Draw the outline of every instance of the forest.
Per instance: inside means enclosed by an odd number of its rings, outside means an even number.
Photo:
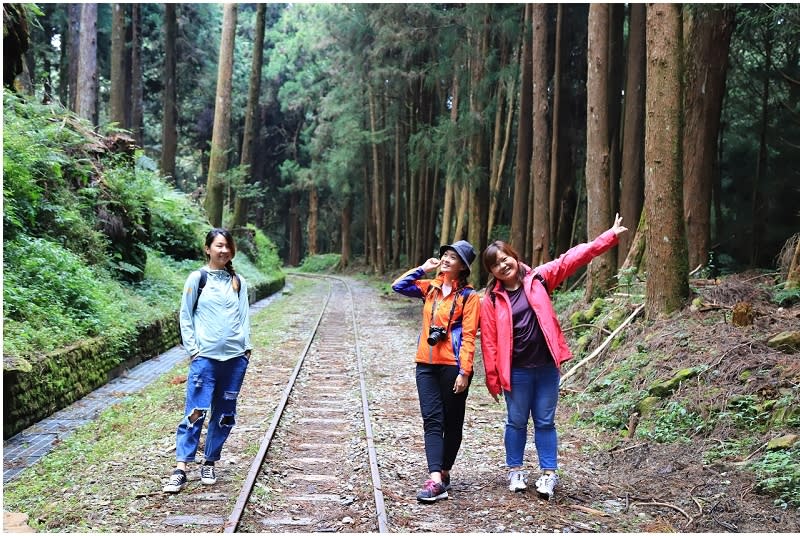
[[[798,501],[800,304],[800,4],[525,4],[439,3],[429,4],[3,3],[3,303],[4,439],[91,391],[144,354],[153,355],[177,343],[175,313],[183,281],[202,262],[201,241],[211,225],[229,228],[237,240],[236,266],[258,299],[283,287],[288,270],[304,267],[366,277],[377,287],[438,253],[440,245],[466,238],[479,253],[495,239],[509,241],[532,267],[608,230],[618,213],[628,228],[619,245],[570,278],[553,296],[580,364],[609,344],[605,363],[577,370],[587,388],[563,391],[572,422],[609,433],[617,441],[647,438],[663,465],[732,463],[728,479],[766,493],[783,513]],[[777,531],[793,526],[762,503],[742,511],[748,491],[728,508]],[[617,483],[641,469],[637,456],[615,462]],[[613,336],[623,319],[642,306],[646,322],[631,322],[629,335]],[[662,383],[668,386],[648,418],[639,406]],[[476,260],[470,282],[480,289],[489,276]],[[650,461],[648,483],[668,478]],[[767,444],[778,436],[793,438],[774,452]],[[713,520],[697,529],[732,529]],[[759,483],[738,473],[746,464]],[[772,344],[778,331],[792,340]]]
[[[480,250],[492,239],[508,239],[533,263],[551,258],[609,227],[618,211],[632,230],[617,252],[593,264],[587,279],[587,298],[607,290],[618,267],[645,273],[653,284],[651,313],[674,310],[687,296],[687,273],[699,267],[713,275],[750,268],[777,269],[783,256],[797,256],[795,235],[800,227],[800,171],[796,166],[800,145],[800,8],[795,4],[646,5],[642,4],[21,4],[4,6],[5,84],[32,101],[68,108],[100,130],[126,133],[170,185],[201,203],[211,224],[235,228],[253,224],[275,242],[283,262],[295,266],[308,256],[335,252],[343,269],[357,257],[375,274],[420,262],[447,241],[466,237]]]

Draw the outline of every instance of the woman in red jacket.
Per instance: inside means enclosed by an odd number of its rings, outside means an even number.
[[[473,371],[473,362],[479,318],[479,298],[467,281],[476,253],[469,242],[461,240],[440,248],[440,259],[430,258],[422,265],[408,271],[392,284],[393,290],[404,295],[424,300],[421,328],[416,356],[416,382],[423,421],[425,450],[429,477],[417,495],[420,502],[434,502],[447,498],[450,487],[450,472],[461,445],[467,395]],[[433,279],[424,279],[425,273],[437,269],[439,274]]]
[[[481,345],[488,388],[496,402],[500,393],[504,394],[508,411],[504,437],[510,491],[523,491],[527,486],[522,464],[527,435],[528,418],[533,417],[534,437],[541,473],[534,487],[542,498],[552,498],[557,481],[557,435],[555,427],[555,414],[559,391],[560,365],[572,357],[548,294],[577,270],[618,243],[618,235],[626,230],[617,214],[613,227],[591,242],[573,247],[557,259],[532,269],[521,262],[518,253],[506,242],[496,241],[487,247],[482,256],[483,265],[492,275],[482,302],[480,315]]]

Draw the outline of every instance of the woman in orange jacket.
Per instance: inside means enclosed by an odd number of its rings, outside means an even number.
[[[476,254],[470,243],[462,240],[440,247],[440,259],[430,258],[422,265],[408,271],[392,284],[393,290],[404,295],[424,300],[422,323],[416,355],[416,382],[423,421],[425,446],[429,478],[416,496],[420,502],[433,502],[447,498],[450,487],[450,473],[461,444],[467,394],[473,371],[473,362],[479,318],[480,299],[467,281]],[[438,268],[438,273],[434,279],[423,279],[424,274]]]
[[[523,466],[523,457],[527,436],[527,420],[532,417],[534,425],[534,438],[541,474],[534,487],[542,498],[552,498],[557,481],[557,435],[555,427],[555,414],[559,391],[560,365],[572,357],[559,324],[549,293],[580,268],[618,243],[618,235],[626,230],[617,214],[613,227],[591,242],[575,246],[556,259],[532,269],[521,262],[518,253],[506,242],[496,241],[487,247],[482,256],[483,265],[492,275],[482,302],[480,316],[482,352],[486,374],[486,384],[496,402],[502,392],[505,398],[508,411],[504,439],[510,491],[521,491],[527,488]]]

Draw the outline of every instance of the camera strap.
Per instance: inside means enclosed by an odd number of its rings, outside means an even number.
[[[454,296],[452,305],[446,329],[446,333],[449,332],[450,326],[452,321],[455,308],[458,296],[462,294],[463,289],[457,293],[453,292]],[[438,304],[438,300],[435,294],[431,312],[431,316],[430,327],[434,326],[434,318],[437,308]]]

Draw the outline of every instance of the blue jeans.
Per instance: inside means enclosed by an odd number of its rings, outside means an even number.
[[[194,462],[205,418],[210,413],[208,429],[205,442],[204,457],[205,461],[218,461],[221,456],[221,450],[235,423],[237,397],[241,388],[248,363],[248,359],[243,355],[226,361],[219,361],[199,356],[191,361],[187,379],[185,416],[178,426],[176,434],[176,461],[181,462]]]
[[[448,471],[452,468],[461,445],[466,404],[469,388],[458,394],[453,393],[453,386],[460,370],[457,366],[416,363],[416,382],[423,421],[425,450],[429,473],[445,470]]]
[[[554,366],[546,366],[531,368],[511,368],[511,391],[504,391],[508,415],[505,429],[504,442],[506,450],[506,463],[508,467],[522,467],[527,435],[527,425],[529,417],[533,417],[534,429],[534,440],[541,470],[557,470],[557,433],[555,427],[555,414],[559,393],[560,371]]]

